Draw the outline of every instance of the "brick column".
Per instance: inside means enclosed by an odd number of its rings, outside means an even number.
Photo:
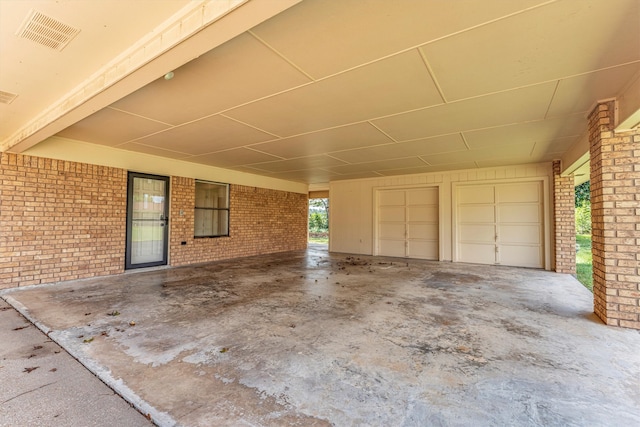
[[[553,162],[553,187],[554,209],[555,271],[559,273],[576,274],[576,243],[575,220],[575,194],[574,177],[571,175],[565,177],[561,176],[561,162],[558,160]]]
[[[640,131],[614,133],[614,114],[615,102],[601,102],[589,115],[591,183],[592,236],[594,311],[606,324],[611,325],[640,329]]]

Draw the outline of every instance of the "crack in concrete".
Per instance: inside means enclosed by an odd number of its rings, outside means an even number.
[[[26,391],[15,396],[9,399],[2,402],[2,404],[5,404],[13,400],[22,396],[39,390],[54,384],[58,382],[57,381],[53,381],[55,382],[48,383],[34,389]]]

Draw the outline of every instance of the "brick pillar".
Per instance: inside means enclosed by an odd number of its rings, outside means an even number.
[[[615,103],[611,101],[598,104],[589,117],[591,182],[592,236],[594,311],[606,324],[611,325],[640,329],[640,131],[614,133],[614,113]]]
[[[555,271],[559,273],[576,274],[576,243],[575,220],[575,194],[574,177],[571,175],[565,177],[561,176],[561,161],[553,161],[553,181],[554,215],[555,261]]]

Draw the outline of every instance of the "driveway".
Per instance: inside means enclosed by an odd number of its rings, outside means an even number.
[[[530,425],[640,425],[640,331],[606,327],[592,313],[592,295],[572,277],[539,270],[332,254],[313,246],[308,250],[184,267],[143,272],[6,291],[2,295],[51,337],[159,425],[307,426]]]

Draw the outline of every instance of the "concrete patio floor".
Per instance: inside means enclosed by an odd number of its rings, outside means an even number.
[[[116,426],[139,427],[152,427],[151,423],[117,394],[103,383],[5,302],[0,299],[0,427],[38,426],[73,427],[77,426],[90,427],[112,427]]]
[[[6,291],[1,296],[112,387],[159,425],[207,426],[216,425],[276,426],[289,425],[310,426],[537,425],[588,426],[640,425],[640,331],[605,327],[592,313],[592,295],[572,277],[539,270],[332,254],[314,246],[308,250],[186,267],[143,272]]]

